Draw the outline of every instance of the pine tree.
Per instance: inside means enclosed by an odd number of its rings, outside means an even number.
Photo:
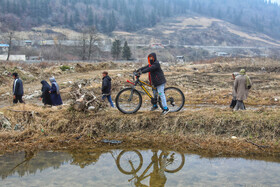
[[[108,33],[108,26],[107,22],[108,24],[106,17],[104,17],[101,21],[100,23],[101,27],[101,31],[105,33]]]
[[[94,18],[93,13],[91,8],[89,9],[88,22],[89,27],[90,26],[94,25]]]
[[[103,0],[103,8],[108,9],[109,8],[109,4],[108,0]]]
[[[118,10],[118,6],[119,0],[113,0],[113,5],[112,5],[114,10]]]
[[[72,29],[74,26],[73,17],[71,14],[69,24]]]
[[[66,24],[67,26],[68,22],[68,15],[67,11],[65,11],[64,18],[64,24]]]
[[[114,12],[112,10],[110,17],[108,25],[108,32],[113,32],[115,30],[117,23]]]
[[[10,2],[8,1],[6,1],[6,12],[10,13]]]
[[[96,0],[96,4],[99,8],[101,4],[100,1],[100,0]]]
[[[131,58],[131,54],[132,56],[130,48],[128,45],[127,41],[125,41],[124,46],[122,52],[122,58],[127,59],[125,60],[130,60]]]
[[[80,15],[77,9],[75,9],[74,22],[77,23],[80,21]]]
[[[5,13],[6,12],[6,8],[5,10],[6,6],[6,2],[4,1],[0,1],[0,9],[2,13]]]
[[[121,49],[122,51],[121,46],[121,41],[116,39],[115,38],[115,42],[114,40],[111,50],[111,53],[114,59],[118,59],[121,53]]]

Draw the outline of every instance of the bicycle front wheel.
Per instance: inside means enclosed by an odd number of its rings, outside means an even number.
[[[143,158],[140,152],[136,150],[132,150],[134,151],[122,151],[118,156],[116,161],[119,171],[126,175],[135,174],[140,170],[143,164]]]
[[[163,166],[165,171],[169,173],[173,173],[177,172],[182,169],[185,163],[185,158],[184,154],[181,154],[176,152],[172,152],[166,153],[168,152],[163,152],[160,154],[159,161],[160,166]]]
[[[185,97],[183,93],[180,89],[173,87],[169,87],[165,89],[165,93],[167,104],[168,109],[169,107],[170,112],[177,112],[181,110],[184,106],[185,102]],[[161,108],[163,108],[160,98],[159,100],[159,104]]]
[[[116,98],[116,105],[119,111],[126,114],[131,114],[135,113],[141,108],[142,102],[142,97],[140,93],[136,90],[132,88],[125,88],[119,92]]]

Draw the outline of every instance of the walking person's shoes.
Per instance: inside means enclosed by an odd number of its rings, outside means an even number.
[[[167,109],[164,109],[161,114],[161,115],[165,115],[169,113],[170,111],[168,107]]]
[[[153,106],[150,110],[150,111],[154,111],[158,109],[158,106]]]

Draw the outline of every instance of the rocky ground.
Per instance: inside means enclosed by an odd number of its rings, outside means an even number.
[[[169,86],[176,86],[183,90],[186,98],[186,104],[184,110],[178,113],[171,114],[165,117],[160,117],[159,112],[149,113],[150,102],[146,99],[141,111],[134,115],[124,115],[115,109],[108,108],[106,104],[98,102],[98,109],[91,111],[77,111],[73,109],[73,104],[77,98],[73,97],[79,88],[84,92],[91,93],[99,100],[101,96],[101,72],[107,70],[113,80],[113,98],[121,88],[128,86],[126,80],[131,79],[130,75],[133,70],[143,65],[142,63],[124,63],[116,64],[111,62],[94,64],[60,64],[44,63],[36,64],[0,63],[0,74],[1,78],[0,99],[0,118],[7,120],[10,124],[0,125],[0,147],[3,152],[26,149],[64,149],[85,146],[97,147],[102,145],[99,141],[104,138],[111,138],[125,140],[123,146],[165,146],[171,149],[186,150],[198,150],[219,155],[248,155],[253,154],[268,155],[279,155],[279,127],[280,85],[279,62],[269,59],[234,59],[216,59],[188,64],[162,64]],[[254,86],[246,103],[248,110],[243,112],[233,112],[228,107],[231,100],[232,81],[231,73],[237,71],[241,68],[246,68]],[[61,107],[43,107],[39,100],[41,86],[39,81],[46,80],[51,76],[55,76],[61,88],[62,97],[65,105]],[[23,80],[25,89],[25,98],[26,105],[18,105],[12,106],[11,94],[12,78],[8,75],[14,71],[18,72]],[[143,80],[147,79],[144,74]]]

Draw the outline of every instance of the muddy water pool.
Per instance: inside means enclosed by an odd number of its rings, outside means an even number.
[[[258,160],[252,160],[240,158],[208,158],[193,154],[182,154],[170,151],[150,150],[106,150],[102,151],[90,150],[78,150],[74,151],[55,151],[23,152],[4,155],[0,156],[0,186],[101,186],[139,186],[143,185],[150,186],[245,186],[280,186],[280,160],[274,159],[274,162]]]

